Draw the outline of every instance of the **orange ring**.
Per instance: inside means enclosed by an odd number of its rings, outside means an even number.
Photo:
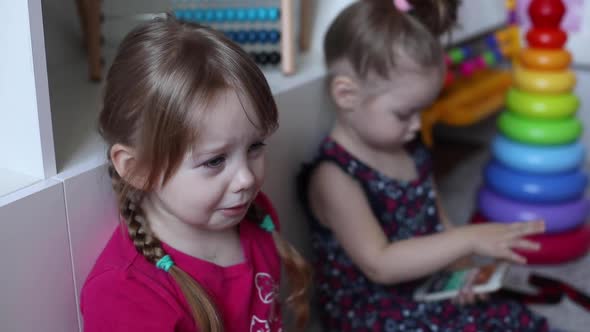
[[[521,51],[519,58],[523,66],[531,69],[546,70],[559,70],[567,68],[571,64],[572,58],[571,54],[569,51],[562,49],[550,49],[528,48]]]

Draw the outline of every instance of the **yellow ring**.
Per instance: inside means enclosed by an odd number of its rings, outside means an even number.
[[[530,69],[547,70],[559,70],[568,68],[571,63],[572,59],[571,53],[563,49],[548,49],[528,48],[522,50],[519,57],[521,63],[526,67]]]
[[[537,119],[556,119],[568,117],[574,115],[579,107],[580,102],[577,96],[573,94],[547,95],[527,93],[516,89],[510,89],[507,94],[506,99],[506,107],[516,114]]]
[[[576,83],[576,78],[574,72],[570,70],[550,71],[546,71],[528,70],[518,65],[514,67],[513,76],[515,86],[524,91],[535,93],[550,94],[558,94],[572,91]]]

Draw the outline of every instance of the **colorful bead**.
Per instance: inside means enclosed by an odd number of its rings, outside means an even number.
[[[261,21],[266,21],[268,18],[268,10],[265,8],[258,8],[257,13],[257,19]]]
[[[246,32],[244,31],[238,31],[236,34],[236,41],[239,43],[245,43],[247,41],[247,37],[248,37]]]
[[[247,14],[246,9],[242,8],[238,8],[236,12],[236,19],[239,21],[245,21],[247,18]]]
[[[222,9],[216,9],[214,13],[215,21],[221,22],[225,21],[226,17],[226,11]]]
[[[451,60],[453,64],[458,64],[462,62],[465,58],[463,51],[459,48],[452,48],[448,53],[448,55]]]
[[[495,54],[493,52],[489,51],[485,51],[482,55],[482,57],[488,67],[490,67],[496,64],[497,62],[497,58]]]
[[[280,33],[278,30],[274,29],[269,32],[269,38],[270,42],[274,44],[274,43],[278,43],[280,39]]]
[[[257,9],[255,8],[249,8],[247,11],[247,19],[250,21],[256,21],[257,17]]]
[[[252,30],[251,30],[247,32],[247,42],[252,43],[256,43],[258,40],[258,35],[256,31]]]
[[[231,8],[227,9],[226,10],[225,16],[228,22],[229,20],[230,22],[236,20],[236,10]]]
[[[205,14],[204,10],[202,10],[196,9],[198,10],[193,10],[193,16],[195,20],[195,21],[199,22],[204,21],[205,15]]]
[[[271,21],[276,21],[279,19],[280,15],[280,10],[277,8],[269,8],[268,11],[268,19]]]
[[[281,60],[281,56],[279,52],[273,51],[274,52],[270,52],[269,58],[269,62],[273,65],[275,65],[279,64]]]
[[[262,30],[258,31],[258,40],[263,44],[268,42],[269,40],[269,32],[265,30]]]
[[[215,12],[212,10],[206,10],[204,16],[204,21],[209,22],[213,22],[215,19]]]

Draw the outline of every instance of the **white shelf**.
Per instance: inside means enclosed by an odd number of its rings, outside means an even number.
[[[50,83],[51,106],[53,120],[58,177],[62,178],[77,174],[102,164],[106,159],[106,147],[99,136],[96,123],[101,101],[102,85],[88,81],[84,59],[80,58],[73,63],[52,65],[48,68]],[[316,53],[299,57],[297,74],[290,76],[284,76],[279,69],[270,69],[264,71],[272,91],[275,96],[315,80],[323,76],[325,72],[323,66],[321,57]]]
[[[48,60],[48,69],[58,178],[66,178],[88,170],[104,163],[106,156],[106,148],[97,132],[96,121],[99,110],[102,91],[102,85],[88,81],[85,55],[81,50],[79,42],[74,35],[64,39],[66,30],[77,29],[78,24],[75,15],[73,2],[64,3],[63,8],[46,1],[44,9],[52,12],[52,21],[45,21],[46,33],[52,40],[47,40]],[[347,5],[352,0],[341,0],[332,2],[321,1],[317,11],[326,15],[317,15],[314,30],[312,49],[309,54],[299,56],[297,62],[297,71],[294,75],[286,76],[281,73],[279,68],[267,69],[263,70],[274,95],[279,95],[319,79],[325,75],[325,71],[321,49],[321,40],[327,25],[340,9]],[[103,51],[108,65],[112,58],[119,40],[134,23],[125,20],[115,21],[103,26],[106,42]],[[114,1],[105,5],[105,12],[121,13],[123,10],[108,7],[114,5]],[[493,22],[479,22],[481,26],[493,25],[500,17],[496,14]],[[475,21],[463,22],[473,32]],[[66,8],[71,15],[60,14]],[[153,0],[154,4],[159,5],[159,0]]]
[[[39,178],[5,169],[0,168],[0,197],[4,196],[20,189],[31,185],[42,180]]]
[[[290,76],[286,76],[281,73],[280,69],[268,69],[263,71],[271,88],[272,93],[276,96],[280,94],[301,86],[324,76],[325,75],[325,71],[323,63],[323,57],[317,53],[308,53],[310,54],[300,55],[297,60],[297,69],[296,73]]]

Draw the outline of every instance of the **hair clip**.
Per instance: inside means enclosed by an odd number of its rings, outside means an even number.
[[[166,255],[157,261],[156,266],[157,268],[166,271],[164,272],[168,272],[170,269],[174,264],[174,263],[169,255]]]
[[[274,223],[269,215],[266,215],[263,220],[263,221],[260,225],[261,228],[270,233],[272,233],[275,229]]]
[[[413,6],[407,1],[409,0],[393,0],[394,5],[399,11],[403,12],[407,12],[413,9]]]

